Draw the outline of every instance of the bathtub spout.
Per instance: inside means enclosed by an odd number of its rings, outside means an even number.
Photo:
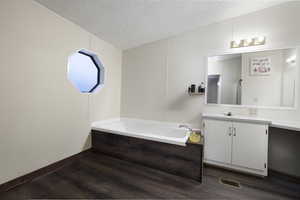
[[[179,125],[179,128],[185,128],[189,130],[191,133],[193,131],[192,128],[191,128],[187,125]]]

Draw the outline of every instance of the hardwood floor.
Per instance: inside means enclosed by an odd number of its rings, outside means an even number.
[[[203,184],[193,180],[173,175],[146,167],[99,154],[91,152],[78,160],[50,174],[38,178],[30,182],[4,193],[0,194],[0,199],[7,200],[30,199],[121,199],[186,199],[202,199],[221,200],[234,199],[238,200],[257,199],[281,199],[300,199],[300,185],[295,183],[285,182],[281,179],[270,177],[263,179],[245,175],[210,167],[205,167]],[[227,177],[241,182],[241,188],[237,189],[232,187],[220,184],[219,177]]]

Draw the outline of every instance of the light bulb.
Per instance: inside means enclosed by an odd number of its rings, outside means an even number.
[[[265,42],[266,38],[263,36],[259,36],[261,37],[255,37],[254,40],[254,45],[261,45],[265,44]]]

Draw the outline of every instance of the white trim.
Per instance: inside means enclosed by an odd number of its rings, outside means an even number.
[[[243,167],[235,166],[231,164],[221,163],[223,162],[218,162],[210,160],[204,159],[204,163],[207,164],[220,167],[227,169],[231,169],[232,170],[249,174],[259,176],[265,177],[263,176],[268,176],[268,171],[266,167],[266,169],[262,171],[260,170],[256,170],[248,168]]]
[[[234,49],[230,49],[230,51],[227,51],[217,50],[215,54],[208,54],[205,56],[205,62],[204,60],[205,66],[205,74],[204,72],[205,77],[205,81],[206,91],[208,88],[208,58],[211,57],[218,56],[223,55],[221,56],[227,55],[238,54],[247,53],[258,52],[276,50],[280,50],[289,49],[293,48],[296,49],[297,53],[296,61],[297,73],[298,77],[300,72],[299,68],[300,64],[299,65],[300,60],[299,55],[300,57],[300,48],[298,45],[294,46],[287,45],[287,46],[276,47],[272,48],[270,47],[266,48],[262,48],[251,51],[252,47],[239,49],[238,50]],[[283,107],[277,106],[279,107],[269,106],[245,105],[220,104],[208,103],[207,102],[207,90],[205,93],[205,106],[222,107],[245,108],[269,109],[270,110],[289,110],[294,111],[298,109],[299,87],[299,78],[296,79],[296,84],[294,102],[295,102],[293,107]]]

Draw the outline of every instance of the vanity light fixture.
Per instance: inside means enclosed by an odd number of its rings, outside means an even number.
[[[253,45],[264,45],[266,42],[266,37],[262,36],[260,37],[256,37],[252,39],[253,41]]]
[[[231,41],[230,46],[232,48],[237,48],[253,46],[264,45],[266,42],[266,37],[262,36],[263,37],[256,37],[249,39],[245,39],[238,41]]]

